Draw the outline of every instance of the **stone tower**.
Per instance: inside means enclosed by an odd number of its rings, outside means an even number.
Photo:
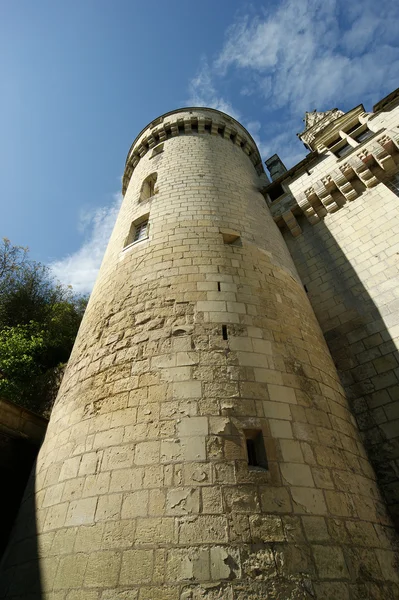
[[[223,600],[396,598],[399,591],[394,563],[392,530],[325,342],[287,248],[259,189],[266,184],[259,153],[250,135],[238,122],[217,110],[188,108],[167,113],[147,126],[135,140],[128,155],[123,182],[124,200],[57,399],[46,437],[3,566],[0,597],[9,599],[84,600]]]

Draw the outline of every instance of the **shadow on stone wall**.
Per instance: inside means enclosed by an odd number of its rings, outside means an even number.
[[[35,470],[34,465],[27,484],[22,502],[19,508],[19,512],[10,536],[10,543],[3,555],[0,565],[0,599],[37,600],[42,600],[42,585],[39,566],[39,553],[37,541],[35,492]]]
[[[384,317],[390,315],[390,321],[394,321],[394,313],[399,324],[399,298],[389,300],[379,310],[344,253],[323,221],[311,226],[305,217],[299,217],[298,221],[303,231],[302,235],[294,239],[288,232],[285,238],[320,324],[338,371],[352,411],[355,416],[368,454],[377,476],[380,487],[395,525],[399,530],[399,353],[384,322]],[[393,280],[375,286],[377,293],[385,293],[386,297],[394,297],[395,284]],[[313,264],[317,264],[317,271],[309,272],[309,247],[313,255]]]

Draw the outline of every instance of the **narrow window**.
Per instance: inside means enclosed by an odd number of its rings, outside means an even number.
[[[157,180],[157,173],[153,173],[147,177],[143,182],[140,194],[140,202],[148,200],[154,196],[156,192],[155,188]]]
[[[148,227],[148,220],[146,220],[141,223],[135,227],[135,230],[134,237],[133,241],[138,241],[148,237],[147,233]]]
[[[219,293],[221,291],[221,287],[220,282],[217,282],[217,286]]]
[[[222,334],[223,340],[227,340],[228,338],[227,327],[226,325],[222,325]]]
[[[149,226],[149,214],[142,216],[131,224],[129,232],[124,244],[124,247],[126,247],[133,243],[141,241],[148,238]]]
[[[262,431],[260,430],[244,430],[246,445],[248,465],[251,467],[256,467],[258,468],[267,469],[268,467],[266,452]]]
[[[306,293],[308,293],[308,289],[306,285],[304,285],[304,289]]]

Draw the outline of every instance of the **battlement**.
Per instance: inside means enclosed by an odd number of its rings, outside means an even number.
[[[143,156],[151,150],[157,154],[156,148],[168,139],[182,135],[207,135],[220,136],[243,150],[248,156],[255,167],[259,175],[264,173],[262,161],[255,142],[246,129],[237,121],[228,115],[220,111],[203,107],[187,107],[168,112],[153,121],[142,130],[134,141],[127,156],[122,187],[122,192],[124,196],[134,170]]]

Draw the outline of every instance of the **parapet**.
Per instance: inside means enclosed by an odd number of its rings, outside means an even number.
[[[261,158],[255,142],[246,129],[236,120],[223,112],[213,109],[202,107],[187,107],[168,112],[154,120],[141,131],[134,141],[129,151],[126,162],[122,186],[122,193],[125,194],[132,174],[140,159],[149,151],[170,138],[182,135],[209,135],[220,136],[243,150],[253,163],[258,175],[262,175],[264,171]]]

